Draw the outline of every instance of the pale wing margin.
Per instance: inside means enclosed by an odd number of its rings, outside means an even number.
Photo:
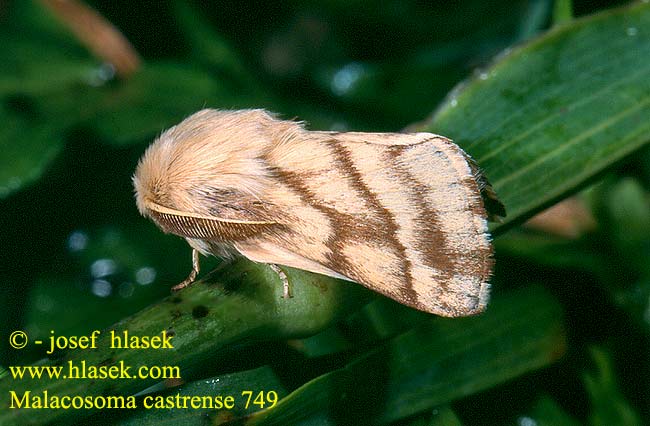
[[[444,138],[427,133],[411,134],[305,132],[271,150],[265,160],[275,172],[276,185],[271,198],[284,200],[282,204],[293,214],[287,224],[288,232],[265,235],[235,244],[235,248],[252,260],[290,266],[358,282],[414,308],[446,316],[460,316],[481,312],[487,303],[489,288],[488,283],[492,262],[485,212],[477,183],[462,151]]]

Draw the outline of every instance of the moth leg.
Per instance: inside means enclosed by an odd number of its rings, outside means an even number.
[[[185,280],[178,284],[172,287],[172,291],[178,291],[192,284],[195,280],[200,270],[199,254],[197,250],[193,248],[192,253],[192,270],[189,275]]]
[[[283,284],[283,298],[286,299],[293,297],[291,293],[290,283],[286,274],[278,265],[274,264],[268,264],[271,268],[279,277]]]

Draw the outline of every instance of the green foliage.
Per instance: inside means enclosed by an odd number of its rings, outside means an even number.
[[[650,53],[650,16],[644,3],[618,12],[606,13],[555,29],[529,43],[506,54],[464,86],[451,94],[424,129],[444,134],[454,134],[455,141],[465,148],[485,170],[509,212],[504,224],[521,221],[564,195],[647,142],[650,124],[645,118],[650,115],[650,82],[647,78]]]
[[[650,140],[650,4],[642,2],[604,11],[572,1],[468,1],[458,5],[424,5],[419,2],[237,2],[218,5],[176,1],[161,2],[159,9],[97,1],[92,4],[122,29],[145,59],[141,69],[127,80],[117,79],[110,67],[99,63],[38,1],[9,2],[0,19],[0,169],[0,237],[6,255],[0,258],[0,365],[64,365],[68,361],[99,365],[172,365],[181,368],[182,383],[156,380],[15,380],[0,367],[0,424],[174,424],[329,425],[348,424],[409,425],[514,424],[562,425],[649,424],[648,353],[650,298],[650,185],[650,151],[643,146]],[[195,285],[171,296],[168,289],[190,270],[190,250],[179,238],[164,235],[136,213],[130,179],[137,160],[156,133],[204,106],[218,108],[262,107],[307,121],[311,129],[396,130],[405,126],[451,136],[478,161],[509,213],[495,228],[496,261],[492,299],[486,313],[472,318],[444,319],[411,310],[350,283],[286,268],[296,297],[284,301],[277,276],[266,267],[244,260],[220,268]],[[225,410],[7,410],[9,390],[88,395],[185,396],[241,395],[246,391],[276,391],[280,402]],[[546,207],[589,186],[579,197],[599,225],[572,240],[518,225]],[[12,331],[25,329],[31,341],[55,334],[70,336],[103,330],[97,350],[45,353],[46,348],[31,344],[19,351],[5,345]],[[108,329],[146,335],[173,332],[174,350],[110,349]],[[208,260],[204,272],[217,262]]]
[[[600,349],[592,348],[591,353],[595,363],[596,372],[592,373],[585,373],[584,378],[585,384],[592,404],[593,410],[589,418],[589,424],[593,426],[603,426],[626,425],[633,426],[642,424],[638,414],[630,406],[623,395],[618,388],[612,366],[608,354]]]
[[[338,370],[323,375],[302,386],[280,402],[276,408],[253,415],[245,424],[249,425],[319,424],[336,425],[344,418],[372,424],[384,424],[410,416],[428,408],[437,406],[477,392],[552,362],[563,352],[564,336],[561,311],[555,300],[537,288],[531,287],[527,291],[516,293],[495,301],[496,308],[480,317],[438,321],[424,321],[421,325],[391,339]]]
[[[556,25],[562,24],[571,21],[573,16],[572,11],[572,0],[558,0],[554,2],[553,19],[553,23]]]

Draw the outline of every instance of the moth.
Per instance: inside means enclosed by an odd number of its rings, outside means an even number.
[[[230,258],[244,256],[253,261],[275,265],[284,265],[359,283],[415,309],[450,317],[476,314],[484,310],[489,298],[489,279],[493,262],[487,221],[506,214],[487,180],[469,156],[447,138],[429,133],[381,133],[309,131],[299,122],[281,120],[262,109],[226,111],[204,108],[164,132],[150,145],[139,162],[133,179],[137,205],[141,214],[153,220],[162,231],[184,237],[192,248],[193,268],[188,278],[176,288],[192,283],[199,271],[199,254]],[[284,275],[285,297],[289,289]]]

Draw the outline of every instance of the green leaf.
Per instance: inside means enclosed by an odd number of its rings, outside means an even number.
[[[650,253],[650,197],[638,180],[626,177],[621,179],[608,179],[596,187],[594,193],[594,203],[600,226],[600,240],[596,240],[595,244],[601,251],[600,255],[604,259],[599,263],[607,268],[600,276],[604,288],[610,295],[611,299],[618,307],[622,308],[637,325],[646,332],[650,331],[648,322],[650,309],[650,265],[647,260]],[[606,250],[603,255],[603,244],[607,244]]]
[[[107,65],[101,65],[89,55],[55,18],[29,0],[12,9],[11,21],[15,31],[0,32],[0,43],[3,47],[0,65],[0,95],[17,96],[27,99],[55,130],[66,130],[74,125],[83,125],[95,131],[102,140],[117,146],[140,142],[152,137],[203,107],[230,108],[245,107],[258,104],[264,96],[249,76],[245,81],[237,81],[238,77],[244,77],[244,67],[224,45],[220,47],[206,39],[196,48],[214,68],[219,65],[226,70],[220,72],[193,64],[155,62],[146,64],[128,80],[115,80],[112,68]],[[13,134],[0,135],[0,141],[17,146],[21,151],[26,149]],[[34,25],[35,20],[44,33],[26,34],[24,29]],[[208,30],[203,26],[199,26],[195,41]],[[188,7],[179,7],[186,16]],[[218,57],[224,62],[214,65]],[[24,133],[21,129],[15,129],[18,134]]]
[[[580,270],[592,273],[597,273],[601,276],[606,276],[608,266],[605,255],[594,248],[594,243],[590,240],[569,240],[565,238],[514,229],[494,241],[496,251],[501,254],[507,254],[522,260],[542,265],[549,268]]]
[[[224,408],[220,409],[198,408],[194,409],[180,408],[156,409],[141,409],[135,414],[121,421],[109,418],[103,413],[87,420],[92,424],[130,426],[158,426],[162,425],[197,426],[204,426],[206,418],[213,418],[213,422],[217,424],[232,417],[244,415],[260,408],[253,402],[263,391],[263,398],[278,396],[278,400],[286,394],[284,387],[273,371],[268,367],[261,367],[256,369],[221,375],[186,384],[159,394],[150,394],[150,402],[155,402],[161,398],[192,397],[209,397],[214,400],[216,396],[226,397],[230,396],[235,400],[233,409]],[[249,401],[247,391],[253,392]],[[268,404],[269,399],[264,399],[257,402],[263,401]],[[274,396],[268,392],[275,392]]]
[[[508,215],[500,227],[508,226],[521,221],[581,186],[608,167],[648,142],[650,129],[650,81],[647,77],[650,70],[650,4],[641,3],[602,13],[553,29],[543,36],[502,56],[495,64],[455,91],[422,129],[449,136],[469,152],[484,170],[506,208]]]
[[[0,120],[3,124],[0,128],[0,150],[2,154],[0,158],[0,199],[5,198],[35,181],[41,176],[51,162],[63,148],[64,144],[62,133],[56,125],[35,120],[30,115],[25,113],[22,99],[16,98],[9,104],[13,106],[0,105]]]
[[[563,354],[566,344],[563,330],[561,309],[554,299],[538,287],[533,286],[494,300],[489,310],[475,318],[445,319],[432,317],[421,325],[396,337],[338,370],[323,375],[309,382],[290,394],[275,407],[255,414],[246,421],[245,425],[327,425],[365,423],[379,425],[407,417],[422,411],[486,389],[553,362]]]
[[[542,396],[535,404],[530,415],[521,418],[526,418],[532,420],[532,422],[526,423],[520,420],[519,425],[528,424],[540,426],[577,426],[581,425],[578,421],[570,417],[554,400],[547,396]]]
[[[467,76],[476,63],[481,63],[508,46],[521,41],[540,31],[549,13],[550,3],[544,0],[535,2],[516,0],[505,2],[490,0],[466,0],[447,7],[433,7],[415,2],[402,2],[400,7],[383,2],[318,2],[319,7],[329,8],[335,16],[357,15],[350,19],[373,21],[372,26],[379,25],[382,30],[371,37],[383,46],[378,58],[364,59],[369,55],[356,53],[352,59],[336,58],[315,68],[311,80],[332,97],[337,103],[350,112],[346,118],[355,115],[369,115],[370,129],[392,131],[411,123],[415,118],[424,116],[430,112],[459,80]],[[358,37],[343,48],[364,51],[365,37]],[[420,37],[432,40],[424,45],[411,46],[412,40]],[[367,123],[360,127],[352,123],[353,129],[369,130]]]
[[[560,25],[569,22],[573,19],[573,9],[572,0],[555,0],[554,3],[553,17],[553,21],[554,25]]]
[[[462,426],[462,423],[453,410],[448,406],[443,406],[433,410],[428,426]]]
[[[57,45],[39,40],[16,40],[0,35],[0,41],[3,46],[0,64],[0,95],[13,94],[17,93],[37,96],[47,93],[58,92],[63,88],[74,88],[79,85],[85,85],[96,81],[96,74],[101,67],[97,62],[87,57],[71,55],[69,50],[64,50],[65,46]]]
[[[593,426],[635,426],[643,424],[638,415],[626,400],[618,387],[613,366],[609,354],[603,350],[598,348],[592,348],[591,354],[595,364],[595,371],[592,373],[585,373],[584,378],[585,385],[591,401],[591,413],[589,419],[589,424]]]
[[[64,87],[91,81],[92,74],[100,65],[61,24],[47,9],[31,0],[26,0],[12,5],[0,31],[1,54],[0,69],[0,94],[13,93],[21,93],[36,94],[57,91]]]
[[[239,105],[242,101],[241,97],[230,90],[203,70],[177,64],[154,63],[145,66],[128,80],[101,88],[98,93],[90,93],[88,103],[97,111],[88,124],[106,141],[113,144],[122,145],[135,142],[140,143],[144,139],[155,135],[177,123],[188,115],[204,107],[218,107],[222,105]]]
[[[396,426],[462,426],[462,423],[450,406],[446,405],[434,409],[429,413],[421,415],[411,420],[401,421],[393,425]]]
[[[28,299],[28,307],[24,315],[24,326],[33,338],[47,339],[51,329],[64,330],[71,335],[80,335],[92,331],[94,327],[109,325],[169,294],[168,283],[182,280],[183,269],[190,267],[190,251],[180,239],[164,238],[154,227],[144,226],[134,230],[115,227],[87,232],[76,230],[72,237],[84,238],[86,247],[82,250],[77,249],[71,253],[71,259],[81,272],[72,276],[61,271],[52,271],[34,280]],[[91,325],[86,318],[93,318]]]
[[[84,86],[95,85],[101,82],[100,73],[109,71],[101,66],[62,23],[44,6],[33,0],[25,0],[10,5],[0,27],[0,96],[27,96],[36,104],[40,104],[41,97],[53,94],[66,96],[66,90],[75,93]],[[65,111],[59,111],[55,119],[49,121],[58,122],[65,115]],[[63,120],[67,126],[74,119],[69,117]],[[76,96],[68,95],[76,100]]]
[[[307,272],[286,268],[294,296],[288,300],[282,299],[282,285],[277,274],[266,265],[258,264],[243,259],[228,267],[227,274],[223,270],[215,273],[210,281],[199,282],[117,323],[102,332],[97,340],[97,349],[90,351],[65,351],[59,354],[56,360],[44,360],[39,365],[67,365],[68,361],[76,365],[83,361],[89,366],[124,364],[136,372],[140,366],[179,366],[183,380],[188,380],[205,366],[206,360],[214,360],[244,346],[265,341],[301,337],[314,334],[367,302],[368,292],[360,286]],[[14,390],[19,397],[29,390],[37,396],[47,389],[50,395],[129,395],[143,390],[156,383],[155,379],[133,380],[77,380],[25,379],[18,382],[6,377],[0,380],[0,395],[7,395]],[[8,410],[9,399],[0,399],[0,425],[25,424],[26,419],[40,424],[90,415],[93,410]],[[163,330],[173,333],[173,350],[143,350],[111,347],[110,329],[120,335],[125,331],[132,335],[145,336],[159,335]]]
[[[625,178],[601,187],[602,201],[603,205],[601,218],[613,243],[628,261],[630,266],[637,271],[641,271],[650,276],[650,266],[645,258],[638,256],[639,253],[647,253],[650,249],[650,198],[639,182],[631,178]]]
[[[3,124],[0,131],[0,200],[36,181],[63,149],[65,131],[76,119],[63,109],[51,115],[40,105],[45,97],[65,93],[64,88],[73,90],[87,85],[97,65],[61,25],[54,21],[44,8],[31,1],[27,0],[7,5],[7,13],[0,26],[0,66],[0,120]]]
[[[186,2],[176,0],[171,3],[179,25],[188,41],[191,55],[196,62],[215,68],[223,73],[227,73],[231,78],[240,80],[240,84],[254,84],[254,79],[238,54],[225,38],[219,35],[199,12]]]

